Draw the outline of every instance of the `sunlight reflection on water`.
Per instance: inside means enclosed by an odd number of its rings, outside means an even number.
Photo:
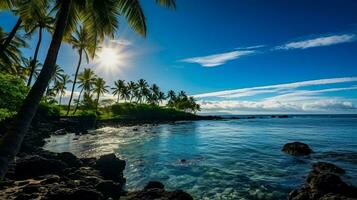
[[[132,190],[141,188],[150,180],[157,180],[162,182],[170,189],[182,189],[192,194],[198,199],[286,199],[288,192],[301,185],[310,168],[310,163],[319,160],[330,161],[346,169],[347,173],[345,177],[346,181],[356,184],[357,176],[357,118],[322,118],[314,117],[308,118],[238,120],[186,122],[156,126],[146,125],[142,126],[113,128],[108,127],[90,131],[88,135],[78,136],[71,134],[60,136],[52,136],[47,142],[45,148],[57,152],[69,151],[81,157],[91,157],[114,152],[121,158],[127,160],[127,166],[125,172],[127,179],[127,189]],[[281,152],[281,148],[286,142],[297,141],[308,143],[316,153],[310,157],[300,158],[295,158]]]

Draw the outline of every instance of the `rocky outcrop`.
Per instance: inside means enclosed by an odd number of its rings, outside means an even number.
[[[313,152],[309,146],[307,144],[299,142],[292,142],[294,143],[289,143],[285,144],[282,150],[283,151],[286,153],[296,156],[302,156],[311,154]]]
[[[309,174],[304,185],[300,188],[291,192],[288,199],[291,200],[350,200],[357,199],[357,188],[344,182],[338,174],[344,173],[344,170],[330,163],[319,162],[314,164],[313,165],[313,170]]]
[[[193,199],[190,195],[180,190],[170,192],[165,190],[162,183],[153,181],[148,183],[144,190],[135,192],[127,192],[123,190],[125,179],[122,172],[125,168],[125,161],[119,159],[113,154],[104,155],[97,159],[93,158],[79,159],[71,153],[56,153],[40,150],[30,154],[20,153],[6,176],[5,180],[0,182],[0,199],[15,200],[43,199],[46,200],[76,200],[80,199],[87,200],[102,200],[109,199],[118,200],[119,198],[134,199],[189,200]]]

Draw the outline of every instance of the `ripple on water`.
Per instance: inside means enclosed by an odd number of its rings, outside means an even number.
[[[114,152],[121,158],[127,160],[127,166],[125,172],[127,179],[127,186],[129,190],[140,189],[150,180],[162,181],[168,189],[180,188],[186,190],[198,199],[273,199],[286,199],[288,192],[302,184],[310,168],[311,163],[318,161],[324,161],[333,162],[347,171],[345,178],[350,182],[357,185],[357,118],[352,118],[298,117],[285,119],[263,119],[212,121],[186,122],[154,126],[146,125],[142,126],[113,128],[107,127],[90,131],[88,135],[77,136],[73,134],[69,134],[62,136],[52,136],[47,142],[44,148],[58,152],[69,151],[81,157],[91,157]],[[316,153],[308,157],[302,157],[296,158],[285,154],[280,150],[284,144],[292,141],[300,141],[309,144]]]

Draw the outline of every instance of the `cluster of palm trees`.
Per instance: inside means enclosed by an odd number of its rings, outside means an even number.
[[[136,82],[132,81],[126,83],[124,80],[118,80],[114,82],[114,87],[111,89],[113,90],[112,94],[116,96],[116,104],[121,100],[125,102],[146,103],[159,105],[163,103],[164,100],[168,100],[166,106],[168,107],[175,108],[181,110],[193,112],[200,110],[200,106],[196,102],[193,97],[188,97],[184,91],[180,91],[177,96],[173,90],[168,91],[167,95],[161,91],[157,84],[152,84],[151,86],[143,79],[141,79]]]
[[[38,33],[38,40],[33,57],[30,62],[28,84],[32,86],[18,113],[11,126],[0,140],[0,179],[3,178],[7,171],[10,162],[12,162],[20,147],[23,139],[36,112],[42,97],[47,89],[54,72],[58,55],[62,42],[73,42],[72,37],[77,32],[86,31],[86,45],[73,43],[73,45],[78,51],[80,58],[77,66],[76,75],[78,74],[82,54],[87,52],[93,58],[96,50],[106,37],[113,37],[118,27],[118,20],[123,18],[127,20],[129,25],[136,32],[143,36],[146,36],[146,19],[139,0],[58,0],[54,1],[50,0],[0,0],[0,12],[11,12],[17,17],[17,21],[10,32],[6,34],[1,28],[0,33],[0,71],[21,71],[20,65],[22,58],[20,47],[27,47],[27,45],[18,34],[19,30],[23,30],[28,35],[37,31]],[[47,29],[52,35],[50,44],[41,69],[35,82],[31,84],[35,71],[35,66],[38,61],[38,54],[42,38],[42,32]],[[155,0],[154,2],[160,5],[170,8],[175,8],[175,0]],[[75,88],[77,78],[75,75],[72,88]]]

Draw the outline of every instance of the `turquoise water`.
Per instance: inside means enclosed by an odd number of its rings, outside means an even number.
[[[127,189],[131,190],[140,189],[150,180],[157,180],[162,182],[170,189],[182,189],[188,192],[198,199],[285,199],[291,190],[300,186],[310,169],[310,163],[317,161],[329,161],[345,169],[347,173],[343,178],[348,182],[357,185],[357,118],[345,116],[333,117],[315,116],[309,117],[252,119],[209,121],[183,122],[172,124],[166,124],[154,126],[150,125],[131,127],[112,128],[108,127],[92,131],[88,135],[78,136],[71,134],[63,136],[54,136],[48,140],[45,148],[57,152],[69,151],[81,157],[89,157],[114,152],[121,158],[127,161],[125,175],[127,179]],[[308,157],[295,158],[280,151],[284,144],[293,141],[300,141],[308,144],[316,152]]]

